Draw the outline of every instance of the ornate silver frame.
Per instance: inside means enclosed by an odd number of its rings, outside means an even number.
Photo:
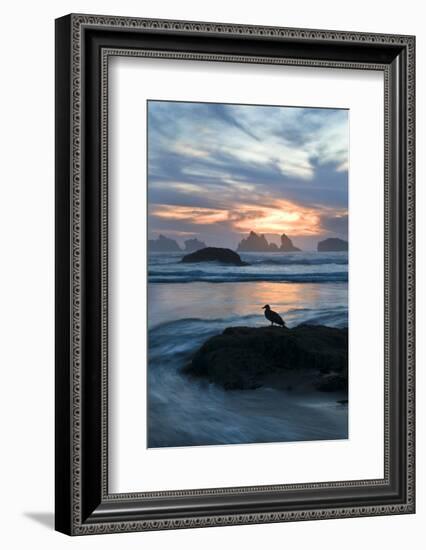
[[[56,464],[56,529],[74,535],[224,525],[410,513],[414,513],[414,156],[415,150],[414,37],[329,31],[83,15],[71,15],[57,20],[57,153],[56,176],[57,210],[57,245]],[[108,64],[110,56],[131,56],[247,63],[266,63],[383,71],[385,80],[385,376],[384,479],[373,480],[122,494],[109,494],[108,488]],[[184,47],[194,39],[203,51],[203,39],[212,38],[226,50],[228,40],[235,41],[237,52],[190,51]],[[297,43],[300,49],[297,55],[277,55],[282,50],[294,48]],[[179,511],[175,503],[185,497],[188,502],[187,510]],[[323,58],[313,56],[313,47],[323,44]],[[176,50],[170,45],[180,37],[185,43]],[[270,46],[278,48],[273,55],[262,52]],[[159,37],[169,41],[156,49]],[[394,417],[405,410],[402,423]],[[260,44],[258,56],[253,52],[256,42]],[[341,504],[351,496],[355,495],[351,504]],[[370,503],[366,495],[374,495],[374,503]],[[131,47],[140,37],[141,46]],[[246,45],[250,52],[240,52]]]

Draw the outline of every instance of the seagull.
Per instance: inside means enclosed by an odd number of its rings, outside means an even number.
[[[285,323],[279,314],[272,310],[271,309],[269,305],[268,304],[264,306],[263,307],[265,316],[271,323],[271,327],[275,324],[285,327]]]

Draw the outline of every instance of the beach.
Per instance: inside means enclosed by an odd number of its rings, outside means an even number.
[[[154,253],[149,256],[148,314],[148,447],[303,441],[309,440],[344,439],[348,437],[348,407],[341,404],[348,398],[345,392],[322,392],[269,387],[265,386],[257,389],[228,391],[202,380],[194,380],[182,372],[194,354],[206,340],[232,326],[262,327],[269,324],[263,315],[262,305],[268,304],[281,314],[289,328],[304,323],[337,327],[348,327],[348,261],[346,252],[332,253],[304,252],[300,253],[243,253],[240,257],[250,265],[242,267],[227,266],[211,263],[186,265],[181,263],[182,253]]]

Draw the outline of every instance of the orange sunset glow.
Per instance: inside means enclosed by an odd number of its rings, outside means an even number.
[[[211,209],[207,208],[183,206],[167,205],[155,205],[151,211],[151,215],[158,218],[163,219],[190,222],[188,223],[207,225],[227,221],[228,219],[228,212],[225,210]]]
[[[242,220],[233,223],[235,229],[241,232],[249,232],[254,226],[260,233],[288,233],[294,236],[300,236],[315,235],[320,233],[320,218],[318,214],[315,210],[282,200],[276,200],[272,206],[263,206],[259,207],[247,204],[241,205],[240,210],[249,215]],[[249,216],[252,212],[256,213],[256,217]]]
[[[239,233],[249,232],[253,229],[262,233],[275,234],[288,233],[294,236],[308,236],[321,235],[323,231],[321,224],[321,213],[325,213],[327,209],[317,209],[304,206],[288,201],[277,199],[265,206],[261,205],[246,204],[234,205],[227,209],[219,209],[209,208],[160,204],[151,206],[150,216],[169,221],[184,222],[196,225],[209,225],[226,223],[229,228]],[[345,215],[347,211],[343,210],[337,212],[333,211],[335,215]]]

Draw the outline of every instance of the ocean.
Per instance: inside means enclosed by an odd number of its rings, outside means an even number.
[[[298,252],[294,253],[240,253],[241,258],[250,265],[241,267],[227,266],[211,263],[181,264],[182,253],[150,253],[149,258],[148,310],[148,442],[148,447],[164,447],[306,441],[344,439],[348,437],[348,406],[339,402],[348,398],[346,394],[288,390],[263,387],[253,390],[226,390],[202,380],[191,378],[182,372],[196,350],[210,337],[219,334],[229,326],[264,326],[268,324],[263,314],[262,306],[268,304],[281,315],[290,328],[301,323],[318,324],[336,327],[348,326],[348,257],[346,252],[332,253]]]

